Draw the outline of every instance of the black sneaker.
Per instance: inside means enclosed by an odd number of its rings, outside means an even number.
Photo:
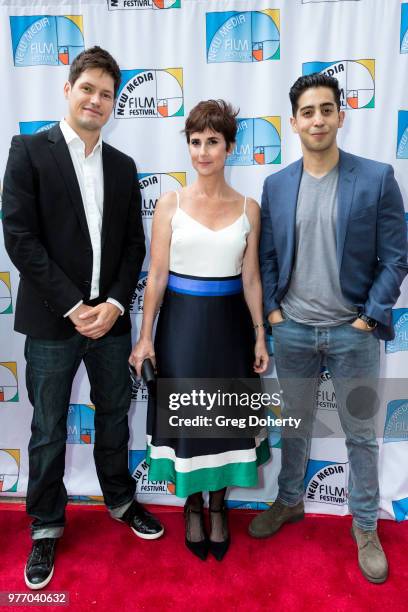
[[[30,589],[37,590],[44,588],[50,581],[53,575],[54,569],[54,564],[55,548],[57,540],[56,538],[41,538],[33,541],[33,546],[24,570],[25,583]]]
[[[134,533],[140,538],[152,540],[160,537],[164,534],[164,529],[161,523],[148,511],[140,504],[134,500],[122,517],[117,520],[121,521],[129,525]]]

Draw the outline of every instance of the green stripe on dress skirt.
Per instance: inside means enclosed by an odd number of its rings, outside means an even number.
[[[180,497],[186,497],[191,494],[200,491],[216,491],[227,486],[246,487],[255,487],[258,483],[258,472],[257,468],[269,459],[270,453],[268,439],[264,439],[256,449],[256,460],[249,462],[238,462],[211,468],[203,468],[187,472],[177,472],[173,460],[165,458],[152,459],[150,455],[150,447],[147,448],[146,462],[149,464],[148,480],[152,482],[159,481],[168,481],[175,484],[175,494]]]

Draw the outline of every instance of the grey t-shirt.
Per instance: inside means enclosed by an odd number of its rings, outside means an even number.
[[[293,269],[289,288],[281,303],[281,307],[285,315],[300,323],[318,326],[333,326],[352,321],[356,316],[358,309],[347,303],[341,291],[336,254],[336,234],[338,165],[327,174],[318,179],[303,171],[298,197],[296,217],[296,249]]]

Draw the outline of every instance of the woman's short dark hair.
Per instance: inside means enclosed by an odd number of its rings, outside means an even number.
[[[99,68],[111,76],[114,82],[114,97],[116,98],[121,81],[121,74],[120,69],[115,59],[111,56],[109,52],[98,46],[95,46],[85,50],[76,56],[70,67],[68,79],[72,86],[83,72],[89,69]]]
[[[190,112],[187,118],[184,131],[188,144],[190,141],[190,137],[193,132],[203,132],[208,128],[215,132],[222,133],[226,142],[227,148],[236,141],[237,125],[236,117],[238,114],[239,110],[235,110],[231,104],[221,100],[215,100],[200,101]]]
[[[330,88],[333,92],[334,97],[338,110],[340,110],[340,106],[341,94],[338,81],[336,78],[320,73],[314,73],[312,74],[299,77],[290,89],[289,96],[292,108],[293,117],[295,117],[298,107],[298,102],[299,98],[307,89],[321,87],[325,87]]]

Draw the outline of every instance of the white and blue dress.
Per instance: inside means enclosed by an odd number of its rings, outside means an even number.
[[[246,197],[242,214],[227,227],[214,231],[194,219],[181,208],[177,192],[177,208],[171,222],[172,231],[168,283],[159,316],[155,340],[158,378],[217,378],[221,379],[254,378],[254,333],[250,314],[243,294],[241,272],[250,226],[246,211]],[[157,406],[155,398],[149,397],[147,427],[147,459],[150,481],[169,481],[175,484],[175,495],[182,497],[204,490],[214,491],[229,486],[250,487],[258,484],[258,466],[269,459],[268,439],[240,438],[159,438],[157,434]]]

